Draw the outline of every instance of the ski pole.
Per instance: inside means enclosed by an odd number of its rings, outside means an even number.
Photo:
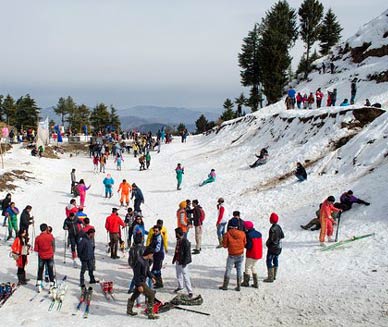
[[[339,232],[341,217],[342,211],[340,211],[338,215],[338,219],[336,232],[335,241],[336,243],[338,240]]]
[[[210,316],[210,314],[205,312],[189,309],[178,306],[175,306],[174,304],[173,308],[176,309],[189,312],[195,313],[203,315]]]

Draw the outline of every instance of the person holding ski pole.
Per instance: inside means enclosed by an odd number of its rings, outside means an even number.
[[[320,218],[321,228],[319,237],[320,245],[323,246],[325,245],[325,240],[326,234],[328,237],[328,241],[332,243],[333,228],[333,224],[337,224],[332,216],[333,211],[334,212],[341,212],[342,210],[335,207],[334,204],[335,200],[334,196],[329,196],[322,204],[322,205],[320,209]]]

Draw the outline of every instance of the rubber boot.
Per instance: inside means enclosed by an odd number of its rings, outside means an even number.
[[[274,278],[272,279],[276,280],[277,273],[278,267],[274,267]]]
[[[252,287],[257,288],[258,288],[258,278],[257,274],[253,274],[253,282]]]
[[[218,238],[219,242],[219,243],[216,248],[223,248],[223,238],[221,237]]]
[[[223,285],[218,288],[222,290],[226,290],[228,289],[229,279],[228,277],[224,277]]]
[[[241,289],[241,278],[239,277],[237,277],[237,285],[235,289],[236,291],[240,291]]]
[[[241,286],[245,287],[249,287],[250,275],[245,273],[244,272],[243,279],[243,283],[242,281]]]
[[[18,286],[27,284],[24,282],[23,275],[22,273],[18,273],[17,275],[18,279],[18,283],[17,284]]]
[[[154,286],[155,289],[162,288],[163,288],[164,284],[163,286],[163,281],[161,276],[157,276],[156,278],[156,282]]]
[[[274,268],[268,268],[268,276],[265,280],[264,278],[264,282],[272,283],[274,280]]]
[[[133,311],[134,301],[130,301],[132,300],[129,297],[127,304],[127,314],[133,316],[138,315],[136,314],[138,313]]]
[[[159,316],[153,313],[153,304],[149,303],[147,303],[147,307],[148,319],[153,319],[151,320],[158,319],[159,319]]]

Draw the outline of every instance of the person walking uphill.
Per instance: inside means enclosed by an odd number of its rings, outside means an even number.
[[[110,241],[111,257],[113,259],[117,259],[121,258],[117,255],[119,236],[120,230],[120,226],[125,227],[125,224],[121,218],[117,215],[118,210],[117,208],[113,208],[112,210],[112,214],[106,218],[105,227],[107,231],[108,232],[109,232]]]
[[[29,253],[28,236],[26,229],[20,229],[11,247],[12,256],[16,261],[16,266],[18,267],[17,272],[18,281],[18,285],[26,285],[28,280],[27,281],[26,276],[25,267],[28,261],[27,257]]]
[[[140,188],[134,183],[132,185],[132,194],[131,199],[134,198],[135,198],[134,203],[134,211],[136,212],[140,212],[141,214],[141,209],[140,207],[143,202],[144,204],[144,197],[142,192]]]
[[[127,179],[123,179],[122,183],[120,183],[119,188],[117,192],[119,193],[121,190],[120,205],[123,206],[125,201],[127,207],[128,205],[129,207],[129,194],[131,193],[132,189],[131,185],[125,180]]]
[[[94,271],[95,254],[94,253],[94,244],[93,240],[95,232],[94,228],[89,228],[80,238],[78,242],[77,248],[78,256],[81,261],[80,282],[80,286],[85,285],[84,275],[87,269],[89,274],[90,280],[90,284],[98,283],[98,280],[95,279],[93,271]]]
[[[182,167],[180,163],[178,163],[176,168],[175,168],[177,183],[177,190],[181,190],[181,186],[183,178],[184,172],[184,167]]]
[[[202,235],[203,231],[202,228],[203,222],[205,218],[205,214],[203,209],[199,204],[198,200],[194,200],[192,201],[193,207],[193,219],[192,224],[194,225],[195,235],[196,246],[195,247],[192,254],[199,254],[201,250],[202,239]]]
[[[332,212],[338,212],[342,211],[341,209],[337,209],[334,205],[335,200],[334,196],[329,196],[322,204],[321,208],[320,209],[320,218],[321,228],[319,237],[320,243],[320,245],[324,245],[326,234],[328,237],[329,242],[332,241],[333,229],[333,224],[335,224],[335,220],[332,216]]]
[[[226,265],[226,272],[225,270],[223,285],[218,288],[226,291],[228,288],[230,278],[230,274],[233,266],[236,268],[237,274],[237,285],[235,289],[236,291],[240,291],[242,273],[241,272],[242,264],[244,257],[244,248],[246,244],[246,237],[245,232],[238,230],[237,220],[233,220],[229,225],[228,230],[223,239],[223,247],[228,249],[228,255]]]
[[[149,278],[155,281],[155,280],[149,269],[149,260],[152,260],[154,251],[153,247],[147,247],[143,252],[142,256],[138,257],[133,269],[134,273],[135,290],[131,297],[128,299],[127,306],[127,314],[133,316],[138,314],[132,310],[136,299],[138,298],[140,294],[144,294],[147,299],[147,311],[148,319],[157,319],[160,317],[153,313],[153,306],[155,298],[155,292],[148,287],[146,283],[146,279]]]
[[[270,218],[270,222],[272,225],[270,228],[268,238],[266,242],[267,252],[266,262],[268,273],[268,277],[263,282],[273,282],[276,278],[278,267],[278,258],[282,251],[282,247],[281,240],[285,237],[281,227],[277,224],[279,219],[277,213],[271,213]]]
[[[250,221],[245,221],[244,225],[246,232],[247,241],[246,248],[246,258],[245,265],[244,280],[241,286],[248,287],[249,285],[250,276],[249,271],[252,270],[253,286],[254,288],[258,288],[258,278],[256,268],[256,264],[258,260],[262,258],[262,236],[260,232],[254,229],[254,224]]]

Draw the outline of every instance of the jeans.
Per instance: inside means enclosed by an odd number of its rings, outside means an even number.
[[[231,271],[233,267],[233,265],[236,269],[237,273],[237,277],[240,278],[242,277],[242,273],[241,271],[242,263],[245,255],[235,256],[228,255],[227,261],[226,265],[225,278],[230,278]]]
[[[176,264],[176,275],[178,282],[178,287],[181,289],[185,288],[183,287],[185,286],[189,294],[192,293],[192,289],[189,272],[188,267],[188,265],[183,266],[179,264]]]
[[[298,180],[298,181],[302,182],[306,180],[307,179],[303,177],[305,176],[299,175],[295,175]]]
[[[225,233],[226,222],[222,223],[221,223],[217,225],[217,235],[219,239],[223,237]]]
[[[162,251],[154,253],[153,258],[153,264],[152,269],[151,271],[153,275],[157,277],[161,277],[161,272],[163,264],[164,257],[164,253],[165,252]]]
[[[80,284],[81,286],[85,284],[84,277],[86,270],[88,270],[90,281],[94,281],[95,280],[93,272],[94,265],[93,262],[94,260],[92,259],[90,260],[85,260],[87,261],[82,260],[81,263],[80,280]]]
[[[141,207],[140,209],[141,204],[141,200],[140,199],[136,199],[135,197],[134,204],[134,211],[137,212],[141,212]]]
[[[38,281],[42,281],[43,279],[43,271],[46,264],[48,268],[48,270],[49,278],[50,282],[54,282],[54,274],[53,270],[54,264],[54,260],[53,258],[47,259],[41,259],[39,256],[38,261],[38,274],[37,279]]]
[[[267,268],[277,268],[278,266],[278,259],[279,255],[278,255],[267,253],[266,262]]]

